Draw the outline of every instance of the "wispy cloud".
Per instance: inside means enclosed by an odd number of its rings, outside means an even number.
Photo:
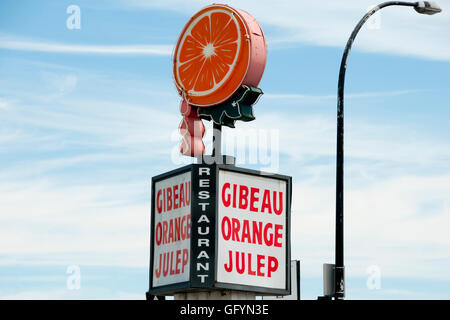
[[[269,49],[286,44],[305,43],[314,45],[339,47],[343,48],[354,27],[368,9],[374,5],[374,0],[344,1],[325,0],[321,1],[298,1],[282,0],[275,2],[268,0],[230,0],[227,4],[249,11],[261,24],[263,29],[267,31],[269,26],[273,26],[278,31],[267,33]],[[444,40],[448,38],[447,30],[450,26],[450,12],[444,7],[442,13],[434,16],[428,16],[420,15],[410,8],[397,8],[382,9],[380,28],[373,30],[363,30],[355,43],[354,48],[372,52],[379,52],[424,58],[428,59],[450,61],[450,43]],[[190,1],[178,0],[167,1],[157,0],[153,1],[139,0],[121,0],[127,7],[171,10],[184,13],[189,16],[210,2],[203,0]]]
[[[10,101],[1,97],[0,98],[0,109],[4,109],[8,108],[8,107],[11,103]]]
[[[271,99],[279,99],[312,100],[316,101],[329,100],[333,100],[337,99],[337,94],[321,95],[298,94],[296,93],[264,93],[264,98]],[[365,98],[388,97],[406,95],[414,93],[423,92],[424,90],[419,89],[417,90],[401,90],[389,91],[369,92],[353,93],[349,93],[345,94],[345,98]]]
[[[94,45],[72,44],[33,40],[29,39],[21,39],[9,36],[0,36],[0,49],[36,52],[60,53],[65,54],[85,54],[108,55],[146,55],[169,56],[171,55],[173,47],[172,45]]]

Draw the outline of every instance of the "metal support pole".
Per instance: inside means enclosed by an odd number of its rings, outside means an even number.
[[[395,5],[416,7],[417,3],[404,2],[400,1],[391,1],[380,4],[369,11],[365,15],[359,22],[354,29],[349,39],[345,48],[340,67],[338,85],[337,110],[337,149],[336,172],[336,211],[335,266],[335,299],[343,299],[345,295],[344,257],[344,228],[343,221],[344,216],[343,209],[344,171],[343,165],[344,159],[344,90],[345,76],[348,56],[351,50],[352,45],[358,33],[365,22],[375,13],[382,8]]]
[[[213,142],[212,157],[216,157],[218,160],[222,155],[221,147],[222,143],[222,126],[213,122]]]
[[[235,165],[235,157],[233,156],[223,155],[221,150],[222,144],[222,126],[213,122],[213,137],[212,154],[207,156],[204,155],[197,157],[197,163],[201,163],[212,164],[214,163],[218,164]]]

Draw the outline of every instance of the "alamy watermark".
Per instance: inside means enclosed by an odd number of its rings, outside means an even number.
[[[232,130],[222,131],[222,143],[221,154],[236,157],[235,165],[250,165],[259,170],[270,173],[278,173],[279,169],[280,145],[280,134],[278,129],[246,129],[236,128]],[[193,162],[193,158],[180,155],[180,144],[181,138],[178,131],[174,131],[170,137],[174,144],[171,150],[171,160],[174,165],[185,165]],[[209,129],[203,138],[206,149],[205,155],[212,152],[213,129]]]
[[[66,13],[71,15],[67,18],[66,22],[66,26],[69,30],[80,29],[81,29],[81,11],[79,6],[77,5],[69,5],[66,10]]]
[[[68,290],[79,290],[81,287],[81,271],[79,266],[77,265],[71,265],[67,267],[66,274],[70,274],[67,278],[66,285]]]
[[[379,266],[375,265],[372,265],[368,267],[367,268],[365,273],[369,275],[366,281],[366,285],[367,289],[372,290],[380,290],[381,288],[381,270]]]

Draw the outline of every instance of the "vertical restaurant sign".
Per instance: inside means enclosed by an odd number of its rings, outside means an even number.
[[[201,288],[214,287],[214,276],[215,270],[214,261],[215,257],[216,203],[216,167],[212,165],[197,164],[193,165],[192,178],[192,201],[191,218],[192,222],[191,227],[192,231],[191,246],[191,271],[190,282],[192,287]]]
[[[153,265],[152,286],[155,287],[168,285],[182,282],[189,281],[190,267],[190,258],[191,218],[190,214],[191,210],[191,172],[187,172],[156,182],[154,186],[154,205],[153,256]]]
[[[287,283],[287,265],[288,261],[287,252],[287,238],[288,234],[287,225],[287,181],[266,176],[259,176],[224,170],[219,170],[218,211],[218,235],[217,278],[218,282],[257,287],[267,287],[277,289],[286,289]]]

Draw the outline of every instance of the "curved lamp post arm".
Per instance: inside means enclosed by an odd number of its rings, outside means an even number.
[[[388,6],[407,6],[416,7],[417,3],[406,2],[400,1],[388,1],[390,2],[385,2],[373,8],[365,14],[363,18],[359,22],[354,29],[350,37],[347,42],[343,55],[340,67],[339,75],[338,90],[338,98],[340,97],[342,99],[338,99],[338,109],[341,105],[343,108],[343,99],[345,76],[346,68],[347,64],[347,60],[352,46],[355,39],[358,33],[366,21],[374,14],[381,9]]]
[[[412,2],[394,1],[389,1],[380,4],[368,11],[355,27],[346,45],[343,55],[340,67],[338,85],[337,110],[337,150],[336,183],[336,243],[335,264],[334,283],[335,299],[343,299],[345,295],[344,264],[343,233],[343,185],[344,135],[344,90],[345,76],[347,64],[347,60],[354,41],[358,33],[366,21],[375,13],[382,8],[390,6],[406,6],[413,7],[418,13],[430,15],[441,12],[440,7],[433,2],[427,1]]]

